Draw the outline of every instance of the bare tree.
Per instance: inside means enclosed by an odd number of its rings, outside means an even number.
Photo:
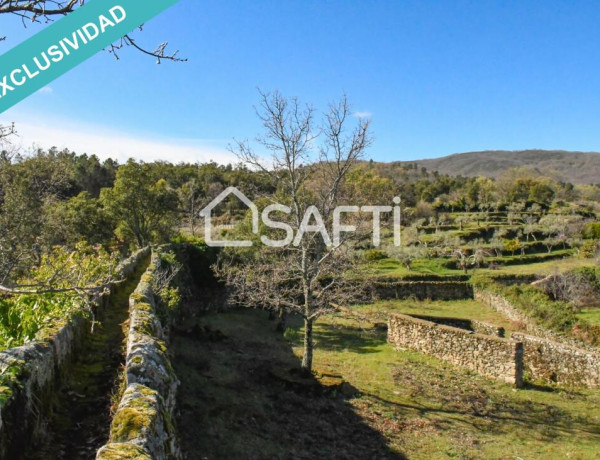
[[[16,134],[14,123],[11,124],[6,126],[0,125],[0,147],[4,150],[4,144],[10,136]]]
[[[453,251],[452,256],[456,260],[456,264],[459,269],[462,269],[465,275],[468,274],[468,268],[471,266],[478,268],[482,266],[486,263],[486,259],[490,254],[482,248],[476,248],[471,255],[466,248],[458,248]]]
[[[593,272],[584,272],[570,271],[572,272],[562,273],[556,272],[532,283],[531,284],[540,288],[546,292],[552,299],[568,302],[574,309],[580,309],[583,307],[600,306],[600,288],[597,280]]]
[[[304,348],[302,367],[305,372],[311,372],[314,346],[313,335],[313,324],[318,317],[335,309],[332,304],[351,303],[360,294],[355,282],[348,278],[348,272],[352,267],[350,240],[353,235],[347,234],[336,244],[329,245],[322,232],[304,233],[307,222],[305,216],[317,210],[326,225],[331,223],[335,206],[343,202],[344,184],[347,173],[362,155],[371,142],[368,119],[359,119],[354,129],[349,132],[347,126],[352,117],[351,108],[345,95],[338,104],[331,104],[321,126],[316,126],[314,109],[310,106],[301,106],[297,99],[284,97],[279,93],[266,94],[261,92],[261,103],[256,112],[263,124],[265,135],[256,140],[272,154],[267,163],[251,149],[247,142],[238,142],[232,150],[246,163],[265,172],[280,189],[276,199],[288,206],[289,211],[283,217],[296,234],[293,244],[278,248],[262,245],[243,255],[233,250],[224,252],[217,270],[231,290],[234,299],[248,305],[296,313],[304,319]],[[322,139],[317,155],[313,155],[318,138]]]
[[[196,236],[195,223],[198,213],[201,208],[201,204],[204,197],[201,196],[201,189],[195,178],[193,178],[182,185],[178,192],[182,210],[188,221],[190,231],[192,236]]]
[[[0,14],[11,15],[19,17],[25,27],[30,23],[46,23],[51,22],[57,17],[64,16],[73,12],[79,7],[84,5],[86,0],[0,0]],[[121,38],[118,42],[111,44],[106,50],[119,60],[119,52],[125,47],[131,47],[139,51],[156,59],[158,65],[164,60],[178,62],[184,62],[188,59],[178,57],[178,50],[171,52],[167,51],[168,42],[161,43],[153,50],[140,46],[130,33]],[[15,133],[14,124],[9,125],[0,125],[0,141]],[[6,37],[0,35],[0,41],[4,41]],[[140,25],[138,29],[141,31],[144,25]]]
[[[11,14],[19,17],[25,26],[29,23],[45,23],[52,22],[55,18],[69,14],[85,4],[86,0],[0,0],[0,14]],[[107,50],[114,55],[116,59],[120,59],[117,52],[126,46],[130,46],[145,54],[149,55],[156,59],[159,64],[163,60],[167,60],[180,62],[188,60],[178,57],[178,50],[170,53],[166,51],[169,42],[160,43],[153,51],[141,46],[128,34],[121,38],[118,42],[111,45]],[[138,30],[142,30],[142,25]]]

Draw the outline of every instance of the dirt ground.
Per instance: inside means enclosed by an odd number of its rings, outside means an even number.
[[[202,316],[196,325],[175,333],[171,346],[174,351],[174,366],[181,383],[178,394],[179,413],[176,422],[181,437],[182,449],[188,460],[225,458],[266,459],[353,459],[396,459],[405,457],[390,450],[381,434],[366,425],[347,402],[352,396],[352,388],[322,385],[327,379],[320,380],[300,377],[298,360],[293,354],[289,344],[275,329],[274,323],[267,320],[267,313],[253,310],[243,310]]]

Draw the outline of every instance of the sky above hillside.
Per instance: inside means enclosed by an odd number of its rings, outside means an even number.
[[[346,92],[357,115],[371,117],[375,140],[368,157],[382,161],[408,160],[476,150],[537,148],[600,151],[600,30],[596,24],[600,13],[600,1],[347,1],[209,1],[181,0],[177,5],[150,21],[136,37],[149,48],[167,39],[189,62],[155,64],[153,59],[131,50],[123,50],[118,61],[102,52],[0,116],[0,122],[16,121],[23,148],[36,144],[45,148],[55,146],[122,160],[130,156],[145,160],[200,161],[228,162],[233,158],[226,148],[233,138],[252,139],[261,129],[252,107],[258,102],[257,88],[267,91],[278,89],[286,96],[296,96],[320,109]],[[18,17],[0,16],[0,32],[8,38],[0,44],[2,54],[44,27],[33,23],[24,28]]]

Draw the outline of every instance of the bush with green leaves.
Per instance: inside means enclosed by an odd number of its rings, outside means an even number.
[[[600,250],[600,240],[587,240],[580,246],[580,253],[582,257],[587,258],[592,258],[596,256]]]
[[[41,329],[55,326],[63,319],[68,317],[76,311],[81,311],[81,300],[76,293],[47,293],[45,294],[34,294],[22,295],[0,298],[0,350],[22,345],[33,340]]]
[[[19,280],[19,285],[14,287],[13,292],[4,293],[0,298],[0,349],[18,346],[33,340],[42,329],[52,329],[78,311],[83,315],[90,315],[90,298],[101,294],[108,283],[114,280],[114,270],[117,262],[116,257],[99,247],[93,247],[81,242],[72,250],[62,247],[54,247],[51,252],[42,256],[40,264]]]
[[[376,249],[371,249],[364,251],[363,256],[364,260],[368,262],[375,262],[386,258],[387,256],[383,251]]]
[[[594,223],[589,223],[584,226],[583,231],[582,233],[584,238],[589,239],[593,239],[597,240],[600,239],[600,222],[592,222]]]

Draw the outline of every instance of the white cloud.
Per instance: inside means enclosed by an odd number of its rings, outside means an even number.
[[[19,145],[26,150],[36,146],[45,149],[56,147],[60,150],[67,148],[72,151],[79,153],[96,154],[100,159],[113,158],[122,163],[131,158],[145,161],[164,160],[174,163],[181,162],[188,162],[192,163],[213,161],[223,164],[237,161],[235,156],[226,149],[227,142],[222,140],[200,139],[181,139],[164,137],[160,138],[149,135],[132,134],[97,125],[85,124],[69,121],[52,119],[48,121],[31,120],[30,117],[14,117],[9,121],[14,121],[17,132],[18,138],[13,140],[13,144]],[[0,124],[6,124],[8,120],[0,120]]]
[[[53,93],[53,89],[49,86],[44,86],[46,87],[42,87],[39,91],[38,89],[38,93],[43,94],[51,94]]]
[[[358,111],[353,113],[353,115],[358,118],[368,118],[372,116],[372,113],[368,111]]]

